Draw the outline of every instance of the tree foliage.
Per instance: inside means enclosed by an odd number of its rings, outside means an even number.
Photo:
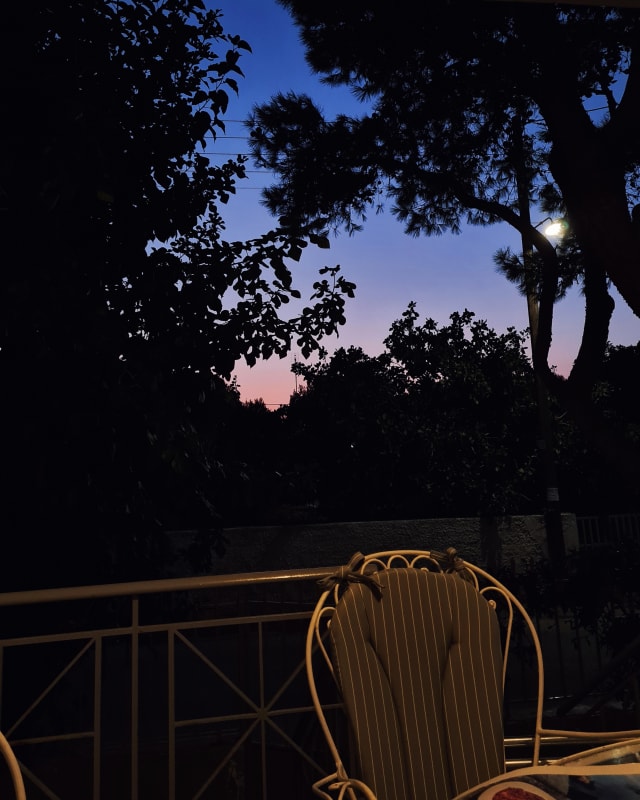
[[[544,259],[534,251],[525,255],[520,252],[514,252],[510,247],[498,249],[494,254],[493,260],[499,272],[517,287],[520,294],[524,297],[533,297],[539,306],[544,279],[545,266]],[[556,301],[564,298],[571,287],[583,284],[584,274],[584,264],[574,236],[566,229],[561,235],[555,246],[558,266],[558,279],[556,287]]]
[[[584,513],[595,514],[609,513],[614,509],[621,512],[635,512],[640,505],[640,484],[630,485],[620,479],[618,471],[609,469],[593,446],[588,436],[565,415],[560,415],[556,426],[557,438],[557,451],[556,456],[559,472],[559,482],[563,507]],[[593,390],[593,402],[611,430],[621,439],[637,448],[640,443],[640,415],[636,398],[637,373],[640,368],[640,344],[630,346],[608,346],[603,363],[601,375]]]
[[[640,69],[639,48],[640,15],[636,9],[541,3],[479,3],[472,0],[442,0],[427,4],[399,3],[390,15],[388,5],[374,0],[315,3],[281,0],[299,27],[309,63],[328,85],[348,85],[364,103],[362,116],[326,119],[309,97],[283,93],[255,109],[250,121],[255,159],[277,173],[280,180],[264,194],[267,206],[290,225],[312,223],[321,228],[335,226],[355,230],[369,212],[388,204],[410,234],[458,232],[463,222],[483,225],[505,220],[522,234],[525,245],[537,249],[541,277],[539,330],[533,356],[536,371],[613,460],[638,463],[637,453],[615,451],[608,442],[590,399],[606,347],[613,302],[606,289],[610,280],[633,310],[640,315],[640,239],[630,211],[637,205],[640,158]],[[580,257],[586,305],[582,344],[569,379],[562,380],[547,364],[562,262],[553,246],[530,220],[530,207],[561,213],[569,222]]]
[[[335,517],[379,518],[518,513],[535,508],[536,497],[525,495],[532,490],[532,477],[535,470],[535,402],[533,374],[523,349],[523,337],[514,330],[499,335],[468,311],[452,314],[448,325],[440,326],[430,318],[419,324],[415,304],[410,304],[404,315],[391,326],[384,354],[371,358],[358,348],[338,349],[332,358],[311,366],[298,365],[308,389],[292,398],[285,422],[298,451],[308,454],[316,498],[323,512]]]
[[[2,27],[3,120],[0,186],[5,272],[1,302],[0,360],[7,404],[4,419],[5,515],[15,542],[24,541],[32,559],[49,563],[55,551],[61,564],[83,561],[97,535],[111,531],[157,529],[177,520],[170,507],[184,509],[183,525],[216,525],[215,501],[204,488],[215,470],[201,453],[193,422],[203,409],[213,414],[224,391],[220,377],[228,377],[239,357],[249,361],[287,353],[294,338],[307,354],[344,320],[344,298],[354,290],[331,266],[316,281],[309,304],[303,306],[290,269],[309,242],[325,246],[324,237],[276,229],[245,243],[224,240],[223,209],[245,175],[244,159],[212,164],[204,150],[224,128],[224,117],[241,78],[240,57],[251,49],[241,37],[223,31],[220,12],[207,10],[202,0],[109,0],[99,3],[71,0],[51,4],[40,1],[8,7]]]
[[[443,326],[430,319],[420,320],[414,303],[392,324],[382,353],[371,357],[358,347],[341,348],[313,363],[298,362],[293,369],[304,381],[303,388],[292,395],[288,406],[269,411],[262,403],[239,404],[229,420],[224,441],[225,463],[236,465],[225,480],[225,518],[233,524],[324,522],[331,520],[387,519],[539,513],[547,485],[546,460],[538,442],[535,376],[524,350],[525,337],[513,329],[499,335],[470,311],[455,312]],[[554,434],[552,457],[558,469],[561,511],[592,515],[634,511],[640,501],[640,486],[630,490],[601,459],[571,418],[551,401],[550,418]],[[601,381],[596,385],[594,400],[622,436],[638,441],[638,409],[631,397],[638,364],[638,347],[608,347]]]

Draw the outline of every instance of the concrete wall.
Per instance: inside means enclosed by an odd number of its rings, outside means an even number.
[[[223,558],[214,560],[214,573],[227,573],[339,565],[346,562],[355,551],[370,552],[379,550],[409,548],[443,550],[453,545],[463,558],[493,570],[501,566],[544,557],[547,551],[544,524],[542,516],[513,516],[486,521],[478,518],[365,522],[344,522],[331,524],[236,528],[226,530],[227,551]],[[575,514],[563,514],[563,523],[567,553],[577,548],[577,530]]]

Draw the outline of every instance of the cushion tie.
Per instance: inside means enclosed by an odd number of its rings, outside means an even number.
[[[438,561],[443,564],[446,572],[457,574],[461,579],[469,582],[475,584],[473,576],[467,568],[463,559],[457,555],[457,550],[452,547],[448,547],[445,553],[440,553],[435,551],[431,551],[431,555]]]
[[[350,583],[361,583],[367,585],[372,591],[377,600],[382,597],[382,587],[376,578],[375,573],[369,574],[358,571],[358,567],[366,557],[361,553],[357,551],[351,558],[347,565],[343,565],[333,573],[321,579],[317,582],[320,589],[324,591],[331,590],[337,586],[343,588]]]

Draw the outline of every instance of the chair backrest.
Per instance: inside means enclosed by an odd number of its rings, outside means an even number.
[[[347,775],[317,698],[312,657],[313,647],[320,647],[340,689],[352,736],[358,778],[368,785],[380,800],[446,800],[504,771],[503,692],[505,670],[504,649],[493,598],[486,591],[510,594],[487,574],[456,557],[454,551],[444,554],[422,551],[398,551],[355,556],[351,563],[325,582],[325,590],[313,615],[307,643],[307,666],[314,703],[335,759],[338,777]],[[478,577],[489,578],[489,586],[481,587]],[[327,623],[329,647],[325,648],[324,635]],[[512,610],[508,610],[509,632]]]

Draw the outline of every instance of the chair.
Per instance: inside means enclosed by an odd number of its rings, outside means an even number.
[[[402,550],[355,555],[346,566],[321,581],[322,594],[312,614],[306,642],[306,666],[312,701],[335,764],[336,771],[313,784],[315,794],[326,799],[360,796],[372,800],[447,800],[505,772],[503,713],[503,694],[509,649],[518,615],[531,640],[537,672],[537,698],[532,721],[532,765],[539,764],[541,736],[624,739],[640,735],[640,731],[612,732],[608,734],[555,730],[542,727],[544,670],[540,645],[535,627],[521,603],[508,589],[482,569],[462,560],[451,547],[445,554],[432,551]],[[338,687],[348,722],[354,770],[347,772],[324,712],[316,681],[314,652],[319,651]]]
[[[15,795],[16,800],[26,800],[25,788],[20,768],[15,755],[5,736],[0,732],[0,750],[7,764]]]

